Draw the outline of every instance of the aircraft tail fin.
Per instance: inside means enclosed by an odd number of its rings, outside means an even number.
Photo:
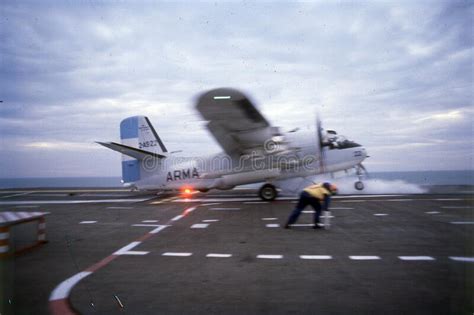
[[[133,183],[152,175],[154,170],[150,170],[150,166],[145,166],[148,157],[161,160],[168,156],[168,151],[161,140],[147,117],[143,116],[133,116],[123,120],[120,125],[120,132],[121,144],[113,142],[96,142],[99,144],[122,154],[122,179],[123,183]]]
[[[120,137],[123,145],[157,154],[166,155],[168,151],[158,135],[147,117],[143,116],[133,116],[123,120],[120,125]]]

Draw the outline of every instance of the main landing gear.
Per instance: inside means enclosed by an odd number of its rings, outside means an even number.
[[[267,201],[271,201],[275,199],[277,197],[278,193],[278,192],[275,186],[267,183],[262,186],[259,191],[259,197],[263,200]]]

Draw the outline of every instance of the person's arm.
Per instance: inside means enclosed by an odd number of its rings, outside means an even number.
[[[322,208],[323,211],[328,211],[329,209],[331,199],[330,195],[325,195],[324,202]]]

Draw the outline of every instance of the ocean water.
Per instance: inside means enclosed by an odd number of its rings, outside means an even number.
[[[474,185],[474,170],[467,170],[465,171],[428,171],[406,172],[376,172],[370,173],[370,180],[375,181],[379,180],[384,182],[401,181],[417,185]],[[77,187],[122,187],[121,181],[121,177],[66,177],[62,178],[0,178],[0,188],[50,188],[54,187],[58,188]]]

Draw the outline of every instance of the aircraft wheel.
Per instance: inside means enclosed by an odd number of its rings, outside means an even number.
[[[359,190],[359,191],[364,189],[364,185],[362,181],[356,181],[354,185],[355,189]]]
[[[260,198],[266,201],[270,201],[275,199],[277,197],[278,193],[275,187],[276,186],[274,186],[270,184],[265,184],[260,188],[259,193]]]

